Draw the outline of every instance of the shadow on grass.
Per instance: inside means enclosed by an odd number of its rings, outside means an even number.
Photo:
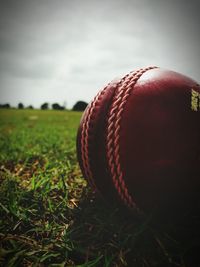
[[[92,198],[88,198],[81,204],[81,210],[76,213],[75,225],[79,226],[81,230],[77,232],[75,231],[71,233],[72,238],[84,252],[87,251],[87,255],[90,260],[102,254],[102,258],[99,266],[187,266],[200,266],[199,251],[200,247],[199,243],[200,233],[199,227],[200,223],[200,217],[191,215],[191,217],[185,216],[176,220],[158,221],[152,214],[145,218],[140,218],[133,214],[128,213],[120,208],[112,208],[108,206],[100,199],[95,199],[91,201]],[[111,265],[106,265],[106,259],[110,261]],[[84,259],[85,255],[84,253],[81,258]]]

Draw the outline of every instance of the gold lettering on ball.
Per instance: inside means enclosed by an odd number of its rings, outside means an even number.
[[[193,111],[197,111],[200,110],[200,93],[199,93],[193,89],[191,91],[191,108]]]

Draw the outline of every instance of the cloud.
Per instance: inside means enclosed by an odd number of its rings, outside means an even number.
[[[59,102],[67,101],[69,108],[79,99],[90,101],[98,90],[115,77],[123,75],[133,69],[152,64],[182,72],[196,79],[200,78],[199,43],[199,30],[198,1],[187,2],[178,0],[160,1],[155,0],[127,1],[118,0],[114,1],[76,0],[72,1],[64,0],[55,1],[51,0],[40,0],[29,1],[21,0],[15,1],[8,0],[1,1],[0,22],[0,93],[1,101],[8,102],[15,105],[20,101],[38,106],[44,101]]]

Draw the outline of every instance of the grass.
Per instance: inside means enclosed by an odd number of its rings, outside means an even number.
[[[77,128],[81,117],[81,113],[65,111],[13,110],[0,110],[0,180],[1,184],[0,191],[0,266],[50,266],[54,267],[69,266],[89,267],[96,266],[115,267],[128,266],[132,267],[149,266],[200,266],[198,261],[199,241],[199,218],[192,219],[192,225],[187,225],[155,224],[151,218],[139,219],[124,213],[120,210],[106,205],[103,201],[93,194],[81,174],[76,157],[75,141]]]

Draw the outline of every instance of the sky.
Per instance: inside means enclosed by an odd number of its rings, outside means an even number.
[[[200,29],[200,18],[199,14],[200,2],[196,0],[110,0],[29,0],[0,0],[0,103],[9,103],[15,107],[20,101],[26,105],[32,105],[39,108],[43,102],[66,104],[67,108],[71,108],[77,101],[82,100],[88,102],[92,100],[96,93],[112,80],[123,76],[130,71],[143,67],[154,65],[180,72],[200,82],[200,47],[199,43]]]

